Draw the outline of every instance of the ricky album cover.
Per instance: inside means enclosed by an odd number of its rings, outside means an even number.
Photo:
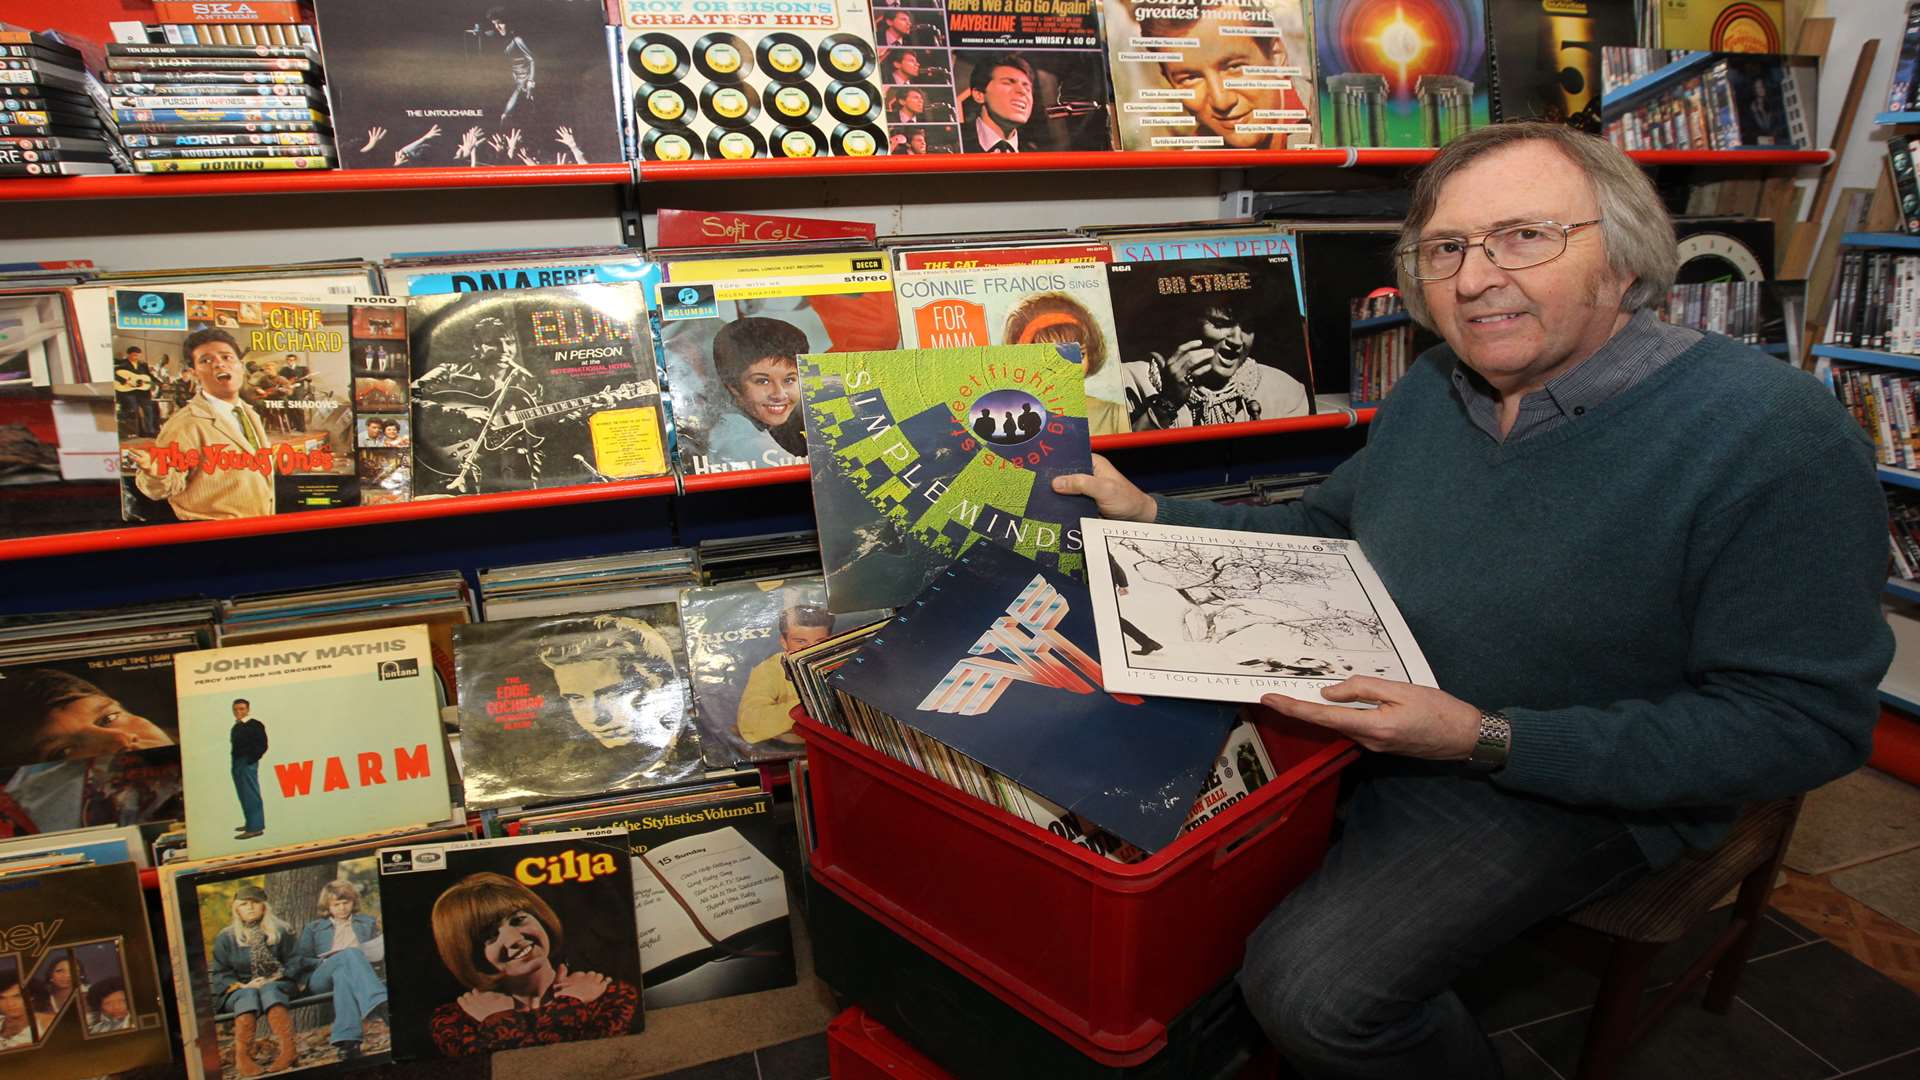
[[[175,656],[181,749],[186,786],[188,848],[195,859],[440,821],[451,811],[428,631],[419,625],[180,653]]]
[[[405,1059],[461,1056],[631,1034],[643,1029],[641,962],[633,902],[632,858],[624,829],[608,828],[554,836],[509,837],[379,850],[382,903],[390,927],[389,968],[394,997],[393,1034],[395,1056]]]

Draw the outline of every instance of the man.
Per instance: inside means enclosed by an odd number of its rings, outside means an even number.
[[[230,752],[231,774],[245,822],[236,831],[237,839],[249,839],[260,836],[264,831],[264,809],[258,777],[259,762],[268,750],[268,736],[263,723],[250,717],[250,702],[246,699],[237,699],[230,704],[234,721],[230,729]]]
[[[16,968],[10,958],[10,965],[0,969],[0,1050],[8,1050],[32,1045],[36,1038],[24,993]]]
[[[1238,9],[1202,9],[1206,17],[1194,19],[1145,19],[1141,25],[1142,37],[1192,39],[1198,45],[1177,50],[1179,59],[1160,63],[1159,72],[1169,88],[1184,93],[1181,103],[1196,122],[1199,133],[1219,137],[1225,147],[1240,149],[1286,149],[1290,135],[1273,129],[1282,124],[1309,125],[1304,103],[1291,86],[1292,77],[1255,74],[1247,69],[1285,68],[1292,62],[1276,27],[1271,34],[1223,34],[1222,16],[1239,21]],[[1300,133],[1302,142],[1312,139],[1310,128]],[[1280,112],[1297,114],[1283,120]]]
[[[1125,362],[1122,366],[1128,421],[1134,431],[1200,426],[1301,415],[1308,413],[1307,389],[1296,379],[1279,369],[1257,362],[1252,355],[1257,335],[1247,327],[1252,318],[1246,301],[1227,293],[1186,293],[1163,298],[1172,341],[1191,335],[1166,354],[1150,353],[1147,360]]]
[[[270,457],[271,445],[260,415],[239,396],[245,379],[244,353],[230,332],[217,328],[207,328],[189,335],[183,343],[183,354],[198,383],[198,393],[160,428],[153,450],[128,450],[137,490],[150,499],[166,500],[181,520],[200,520],[269,515],[276,511],[272,467],[234,466],[234,455],[245,455],[258,461]],[[191,468],[181,467],[180,460],[189,451],[199,454],[202,463]],[[208,468],[207,457],[227,458]]]
[[[650,748],[668,745],[671,739],[662,735],[662,728],[675,728],[681,720],[661,716],[656,692],[673,687],[677,678],[673,647],[657,628],[639,619],[607,614],[592,617],[592,632],[542,647],[537,658],[550,669],[557,689],[575,723],[606,751],[635,746]]]
[[[170,746],[175,742],[164,730],[89,681],[56,668],[12,668],[0,680],[0,714],[7,722],[0,730],[0,766],[83,759]]]
[[[739,702],[736,724],[741,738],[748,743],[769,743],[771,747],[800,749],[805,744],[791,732],[793,725],[791,710],[801,703],[797,692],[787,677],[781,661],[781,656],[820,643],[833,634],[834,617],[825,607],[815,604],[803,604],[782,609],[778,619],[779,651],[767,657],[750,671]]]
[[[1022,151],[1020,128],[1031,118],[1035,105],[1034,70],[1028,61],[1014,53],[990,54],[977,62],[970,73],[968,90],[962,99],[973,104],[963,108],[961,135],[963,151],[970,153],[984,152],[1017,153]],[[1042,148],[1031,144],[1023,148],[1030,151]]]
[[[146,361],[143,349],[138,346],[129,346],[114,367],[114,378],[116,397],[122,407],[122,419],[136,436],[152,436],[158,428],[159,421],[154,396],[156,381],[155,372]]]
[[[88,1035],[98,1035],[131,1030],[135,1027],[130,1011],[124,985],[119,976],[108,976],[87,989],[88,1010]]]
[[[921,115],[926,109],[925,92],[919,88],[896,88],[889,92],[890,103],[887,118],[889,124],[917,124],[921,122]]]
[[[1251,935],[1240,982],[1264,1029],[1305,1076],[1496,1078],[1498,1061],[1450,984],[1536,921],[1580,906],[1726,836],[1739,804],[1807,790],[1855,768],[1867,757],[1892,640],[1877,603],[1887,561],[1885,509],[1866,439],[1819,381],[1726,339],[1659,323],[1652,315],[1678,263],[1670,222],[1646,177],[1609,143],[1552,124],[1489,126],[1451,141],[1421,175],[1402,234],[1399,277],[1414,317],[1446,340],[1415,363],[1379,412],[1366,447],[1297,504],[1255,508],[1153,500],[1099,460],[1094,475],[1056,480],[1057,491],[1092,495],[1109,518],[1356,538],[1394,597],[1444,690],[1357,676],[1322,692],[1327,702],[1377,704],[1366,711],[1268,694],[1264,705],[1352,737],[1366,748],[1342,831],[1322,866]]]
[[[388,445],[385,440],[384,427],[381,419],[377,417],[372,417],[366,420],[365,433],[361,441],[362,447],[384,447]]]
[[[909,11],[897,10],[879,17],[878,30],[875,44],[882,48],[909,47],[922,43],[914,40],[915,22],[914,17]]]

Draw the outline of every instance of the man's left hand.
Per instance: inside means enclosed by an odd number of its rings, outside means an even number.
[[[1478,740],[1480,709],[1440,690],[1407,683],[1356,675],[1321,692],[1328,701],[1361,701],[1377,704],[1375,709],[1346,708],[1274,694],[1263,695],[1260,702],[1283,715],[1331,729],[1352,739],[1368,750],[1434,760],[1466,760]]]

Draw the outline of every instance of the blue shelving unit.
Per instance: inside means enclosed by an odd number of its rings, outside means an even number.
[[[1355,321],[1350,323],[1350,333],[1363,333],[1405,324],[1411,322],[1411,313],[1402,311]]]
[[[1679,75],[1704,66],[1715,58],[1715,54],[1702,51],[1672,62],[1615,90],[1603,92],[1602,101],[1603,113],[1621,106],[1646,93],[1660,88]]]
[[[1845,233],[1842,238],[1842,246],[1855,247],[1870,247],[1915,250],[1920,250],[1920,237],[1901,233]]]
[[[1875,123],[1879,125],[1913,125],[1920,124],[1920,112],[1905,111],[1897,112],[1883,112],[1875,115]]]
[[[1909,601],[1920,602],[1920,583],[1908,581],[1897,578],[1889,578],[1884,589],[1886,595]]]
[[[1885,483],[1916,490],[1920,490],[1920,472],[1911,471],[1883,465],[1878,467],[1879,478]]]
[[[1898,369],[1920,373],[1920,357],[1872,350],[1865,350],[1824,344],[1813,346],[1812,353],[1816,356],[1851,362]]]

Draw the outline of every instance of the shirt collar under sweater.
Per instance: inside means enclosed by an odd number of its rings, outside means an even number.
[[[1489,384],[1463,362],[1456,364],[1451,375],[1455,393],[1464,405],[1470,420],[1496,442],[1514,443],[1552,430],[1632,387],[1701,340],[1701,332],[1657,320],[1650,309],[1641,309],[1588,359],[1523,398],[1513,428],[1502,438],[1499,427],[1499,398]]]

